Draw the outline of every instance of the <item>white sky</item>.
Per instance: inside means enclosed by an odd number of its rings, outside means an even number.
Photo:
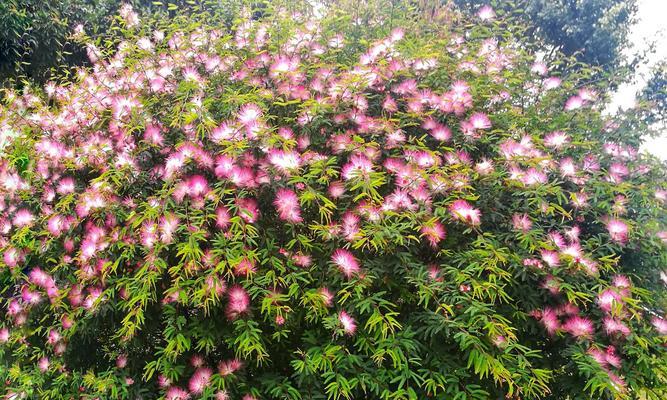
[[[633,84],[622,85],[613,96],[609,111],[620,109],[626,109],[633,106],[636,93],[645,86],[651,66],[655,65],[658,61],[667,59],[667,0],[638,0],[638,7],[637,24],[631,28],[630,36],[631,48],[629,54],[646,49],[653,40],[656,44],[656,52],[647,64],[642,64],[636,72],[637,82]],[[667,131],[663,131],[660,137],[647,142],[642,149],[654,154],[662,159],[667,161]]]

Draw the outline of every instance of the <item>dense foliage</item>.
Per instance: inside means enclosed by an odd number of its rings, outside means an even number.
[[[129,5],[121,6],[122,29],[104,41],[92,42],[79,30],[92,64],[69,79],[17,91],[5,90],[0,111],[0,132],[4,141],[0,169],[0,379],[7,398],[326,399],[666,398],[667,392],[666,212],[667,186],[664,167],[621,140],[618,122],[603,117],[600,88],[579,86],[589,78],[581,68],[568,72],[568,59],[559,60],[559,76],[526,51],[514,21],[500,19],[486,6],[471,19],[448,9],[431,19],[404,2],[343,3],[313,10],[306,4],[277,1],[257,9],[229,6],[223,15],[203,13],[144,21]]]

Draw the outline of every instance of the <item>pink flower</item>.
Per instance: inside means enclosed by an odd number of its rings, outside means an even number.
[[[438,243],[446,237],[446,233],[445,228],[440,222],[436,221],[434,223],[428,224],[423,225],[420,231],[422,235],[426,237],[428,241],[433,248],[437,248]]]
[[[254,262],[248,258],[244,257],[238,264],[234,265],[234,271],[237,276],[247,276],[256,272],[256,267]]]
[[[179,387],[175,387],[173,386],[166,391],[165,396],[165,400],[187,400],[189,397],[189,393],[185,390]]]
[[[341,172],[342,175],[345,180],[350,180],[357,177],[361,177],[367,179],[369,175],[373,170],[373,165],[372,161],[365,156],[360,154],[355,154],[350,157],[349,162],[344,165]]]
[[[346,334],[350,335],[354,334],[357,327],[355,320],[346,312],[342,310],[339,314],[338,318]]]
[[[247,223],[254,223],[257,219],[259,215],[259,209],[258,204],[256,200],[252,198],[238,198],[236,201],[239,216]]]
[[[328,288],[324,287],[324,288],[319,289],[318,293],[319,293],[323,300],[325,306],[330,307],[333,303],[334,296]]]
[[[345,276],[348,279],[359,272],[360,268],[359,264],[355,257],[348,250],[342,249],[337,249],[332,255],[332,260],[333,262]]]
[[[562,81],[560,78],[554,77],[549,77],[543,81],[542,85],[545,91],[546,90],[551,90],[557,88],[561,85]]]
[[[481,214],[480,210],[473,208],[467,201],[463,200],[456,200],[450,205],[449,209],[451,214],[452,214],[453,218],[474,226],[479,225],[481,222],[480,218]]]
[[[527,214],[513,214],[512,221],[514,229],[521,231],[525,233],[529,231],[532,226],[532,222]]]
[[[123,354],[116,359],[116,367],[120,369],[125,368],[127,364],[128,358],[127,360],[127,355]]]
[[[607,289],[598,295],[597,302],[601,309],[606,312],[610,312],[612,310],[614,303],[618,304],[622,304],[622,296],[616,291],[612,289]]]
[[[548,70],[546,64],[542,62],[535,62],[531,67],[531,72],[542,76],[547,74]]]
[[[554,131],[547,135],[544,140],[544,144],[548,147],[559,149],[569,142],[569,136],[565,133],[561,131]]]
[[[190,379],[188,383],[188,387],[192,393],[201,394],[206,388],[210,383],[210,379],[213,373],[211,369],[205,367],[201,367],[196,370]]]
[[[250,299],[248,293],[240,286],[236,285],[229,289],[228,294],[228,302],[226,310],[226,314],[229,319],[236,319],[239,315],[244,313],[248,310],[250,303]]]
[[[223,390],[219,390],[221,391],[216,392],[215,396],[215,400],[230,400],[230,397],[227,391]]]
[[[488,5],[484,5],[478,10],[477,15],[480,20],[485,21],[493,20],[495,17],[495,13],[492,7]]]
[[[632,285],[630,280],[627,276],[623,275],[615,275],[612,280],[612,284],[616,287],[622,289],[626,289],[631,288]]]
[[[477,112],[471,115],[469,121],[470,125],[475,129],[486,129],[491,128],[492,124],[489,118],[486,114]]]
[[[17,227],[21,227],[28,226],[32,225],[34,218],[33,214],[27,209],[20,209],[15,213],[14,217],[13,222]]]
[[[605,317],[603,321],[604,328],[607,335],[612,335],[616,333],[620,333],[623,337],[630,335],[631,331],[625,324],[618,320],[609,317]]]
[[[549,334],[552,335],[561,328],[560,322],[559,322],[556,311],[553,309],[548,307],[542,311],[540,321],[544,326]]]
[[[345,192],[345,187],[343,183],[339,181],[335,181],[330,184],[327,191],[330,197],[336,199],[340,198]]]
[[[216,227],[222,229],[226,229],[230,226],[231,220],[231,216],[228,208],[224,206],[221,206],[216,209]]]
[[[18,265],[19,260],[22,258],[19,252],[16,248],[10,247],[4,252],[3,257],[3,259],[6,265],[10,267],[14,267]]]
[[[569,111],[577,109],[582,107],[584,103],[583,99],[576,95],[571,97],[566,101],[565,108],[565,110]]]
[[[8,342],[10,335],[10,333],[8,329],[6,328],[0,328],[0,343],[4,343]]]
[[[664,319],[659,317],[654,317],[651,322],[652,324],[660,335],[667,335],[667,320]]]
[[[594,328],[593,323],[591,320],[577,316],[573,316],[568,319],[562,326],[563,330],[578,338],[590,338],[594,332]]]
[[[627,224],[621,220],[613,219],[608,221],[607,225],[607,229],[611,237],[612,241],[622,244],[626,242],[628,238],[628,233],[629,229]]]
[[[302,161],[298,152],[292,151],[274,150],[270,150],[268,157],[268,161],[277,169],[283,173],[287,174],[298,169],[300,166]]]
[[[557,267],[560,263],[559,256],[557,252],[548,250],[542,250],[541,253],[541,257],[542,259],[548,266],[553,267]]]
[[[47,372],[49,368],[50,364],[49,360],[47,357],[43,357],[39,359],[38,364],[39,369],[43,372]]]
[[[256,124],[262,115],[262,111],[257,105],[253,104],[245,104],[240,110],[238,116],[239,121],[244,125],[247,126]]]
[[[168,244],[173,241],[173,236],[175,232],[179,225],[179,219],[175,215],[171,214],[167,214],[161,217],[159,225],[160,231],[160,239],[163,243]]]
[[[279,214],[280,219],[292,223],[299,223],[303,221],[298,197],[294,191],[283,188],[277,191],[275,199],[273,203]]]
[[[150,124],[146,126],[144,134],[144,140],[147,142],[157,146],[162,146],[164,139],[160,129],[157,125],[150,125]]]

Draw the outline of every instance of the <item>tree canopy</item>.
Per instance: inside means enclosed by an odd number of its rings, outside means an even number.
[[[667,393],[667,209],[666,166],[643,154],[622,133],[637,126],[603,114],[605,81],[591,82],[592,70],[576,68],[577,59],[561,57],[547,65],[527,46],[522,21],[483,6],[472,16],[447,7],[429,14],[409,1],[334,2],[325,7],[287,0],[260,4],[239,1],[159,18],[122,4],[107,36],[100,37],[78,28],[74,38],[85,48],[90,65],[42,84],[3,89],[0,110],[0,255],[0,394],[10,398],[81,399],[424,399],[663,399]]]

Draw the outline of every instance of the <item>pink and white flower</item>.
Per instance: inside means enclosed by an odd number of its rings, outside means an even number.
[[[344,330],[346,334],[350,335],[354,335],[357,327],[356,322],[353,317],[352,317],[345,311],[341,311],[338,316],[338,319]]]
[[[332,255],[332,262],[336,265],[346,278],[350,278],[356,274],[360,272],[360,266],[358,260],[354,257],[352,253],[345,249],[337,249]]]

